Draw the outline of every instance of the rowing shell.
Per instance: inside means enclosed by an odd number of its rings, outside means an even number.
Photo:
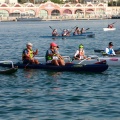
[[[103,31],[112,31],[116,30],[116,28],[103,28]]]
[[[78,72],[80,73],[84,72],[87,73],[85,72],[99,73],[103,72],[108,69],[108,64],[107,66],[106,61],[101,61],[103,62],[99,62],[91,64],[86,64],[88,65],[82,64],[75,64],[71,62],[65,64],[65,66],[57,66],[50,64],[46,64],[42,63],[38,64],[28,64],[26,67],[26,64],[20,63],[15,63],[14,66],[18,66],[18,68],[25,69],[25,68],[28,69],[43,69],[53,71],[53,70],[56,71],[63,71],[61,72],[66,71]],[[4,63],[0,63],[0,66],[5,67],[11,67],[11,64],[7,63],[9,64]]]
[[[96,50],[98,49],[94,50],[94,52],[96,52],[101,53],[105,51],[106,50]],[[114,50],[116,54],[120,54],[120,48],[115,50]]]
[[[87,33],[83,33],[79,35],[75,35],[65,36],[41,36],[39,37],[46,38],[50,38],[54,39],[59,38],[66,39],[67,38],[76,39],[80,39],[78,38],[84,39],[88,37],[89,38],[94,38],[95,36],[96,35],[92,32],[85,32]]]
[[[103,57],[99,57],[95,55],[89,57],[92,59],[86,60],[88,59],[82,60],[73,60],[74,65],[75,64],[79,63],[86,64],[92,64],[98,61],[99,62],[105,60],[106,60],[106,63],[110,66],[120,66],[120,57],[109,57],[107,56]]]

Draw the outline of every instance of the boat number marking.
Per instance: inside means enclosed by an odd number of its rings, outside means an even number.
[[[83,65],[79,64],[81,65],[77,64],[79,65],[75,65],[72,67],[83,67]]]

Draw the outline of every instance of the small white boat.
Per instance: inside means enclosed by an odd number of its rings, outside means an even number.
[[[112,31],[116,30],[116,28],[103,28],[103,31]]]

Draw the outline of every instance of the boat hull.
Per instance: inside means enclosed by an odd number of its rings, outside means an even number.
[[[86,72],[99,73],[103,72],[108,69],[108,65],[105,63],[103,63],[97,64],[98,63],[94,64],[87,64],[89,65],[80,64],[66,63],[66,65],[64,66],[60,66],[50,65],[52,64],[48,65],[44,64],[39,64],[35,65],[31,64],[28,65],[20,63],[16,63],[15,65],[14,63],[14,66],[18,66],[18,68],[25,69],[42,69],[49,70],[54,71],[52,70],[57,71],[66,71],[81,72]],[[11,67],[11,65],[9,64],[0,63],[0,66],[7,67]]]
[[[97,62],[105,60],[109,67],[110,66],[120,66],[120,57],[100,57],[96,56],[98,57],[92,57],[94,58],[90,57],[93,59],[87,60],[82,60],[84,61],[77,60],[73,60],[73,63],[76,64],[80,63],[81,62],[83,64],[93,64]]]
[[[112,31],[116,30],[116,28],[103,28],[103,31]]]
[[[101,53],[105,51],[103,50],[94,50],[94,52],[96,52]],[[120,49],[116,50],[114,50],[116,54],[120,54]]]
[[[13,68],[12,68],[4,70],[0,70],[0,74],[11,74],[15,73],[18,69],[19,68],[15,67]]]
[[[57,39],[60,38],[65,39],[68,38],[75,39],[82,38],[80,39],[84,38],[88,38],[86,37],[90,38],[94,38],[95,36],[95,34],[91,32],[85,32],[87,33],[83,33],[79,35],[75,35],[65,36],[42,36],[40,37],[47,38]]]

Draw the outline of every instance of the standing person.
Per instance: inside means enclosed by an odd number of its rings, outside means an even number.
[[[74,55],[74,57],[76,60],[80,60],[88,58],[85,56],[84,46],[81,44],[79,46],[79,51],[78,49]]]
[[[109,42],[108,46],[105,50],[105,53],[108,55],[116,55],[113,49],[113,43],[111,42]]]
[[[34,64],[39,64],[38,60],[33,57],[38,54],[38,49],[36,49],[35,53],[32,49],[33,44],[31,43],[27,43],[26,46],[27,47],[23,50],[22,57],[23,64],[29,64],[27,63]]]
[[[59,47],[56,43],[52,42],[51,44],[50,42],[50,47],[47,51],[46,54],[45,58],[46,56],[46,63],[52,63],[53,65],[60,66],[58,65],[64,66],[65,64],[63,57],[59,54],[59,50],[58,52]]]
[[[58,31],[57,33],[57,29],[54,29],[52,32],[52,36],[59,36]]]

